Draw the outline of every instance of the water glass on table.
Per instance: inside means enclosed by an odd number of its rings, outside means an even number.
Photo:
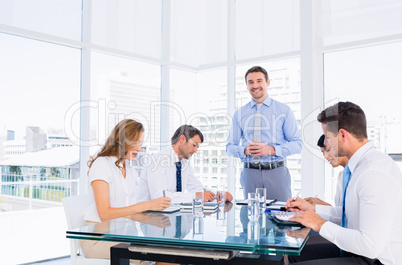
[[[194,216],[193,221],[193,240],[203,240],[204,228],[204,221],[203,217],[200,217]]]
[[[225,199],[226,201],[225,195],[225,191],[223,190],[217,190],[216,195],[216,197],[218,205],[222,205],[225,204]]]
[[[266,207],[266,188],[256,188],[256,192],[260,205],[259,204],[260,208],[260,211],[263,212],[265,211]]]
[[[258,222],[260,212],[259,207],[259,200],[256,193],[248,193],[248,219],[251,221],[256,221]]]
[[[192,203],[192,211],[194,216],[198,217],[202,217],[203,215],[203,200],[204,202],[203,192],[201,191],[199,192],[195,192],[194,195]]]
[[[258,221],[257,222],[253,221],[249,221],[247,227],[247,242],[253,244],[258,244],[260,239],[260,227]]]

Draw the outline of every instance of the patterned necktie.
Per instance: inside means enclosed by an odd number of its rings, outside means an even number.
[[[345,204],[346,190],[350,179],[351,173],[351,172],[348,165],[346,165],[346,166],[343,173],[343,192],[342,209],[342,217],[341,226],[344,227],[345,227],[345,217],[346,219],[345,212]]]
[[[257,142],[261,142],[261,113],[260,108],[261,110],[262,103],[256,103],[257,109],[254,120],[254,141]],[[253,156],[252,159],[253,162],[256,163],[260,162],[261,158],[260,156]]]
[[[181,173],[181,169],[182,165],[180,161],[178,162],[176,162],[176,190],[177,192],[181,192],[182,190],[182,186]]]

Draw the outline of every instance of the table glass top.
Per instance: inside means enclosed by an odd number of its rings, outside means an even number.
[[[171,213],[146,213],[136,214],[126,218],[120,218],[100,223],[96,223],[76,229],[67,231],[67,238],[122,242],[160,246],[173,246],[220,250],[246,251],[264,254],[275,253],[299,255],[306,241],[310,229],[293,225],[284,225],[276,223],[271,217],[270,213],[261,214],[258,222],[249,221],[247,213],[247,206],[234,206],[231,202],[219,207],[215,213],[206,213],[201,217],[194,217],[192,213],[177,212]]]

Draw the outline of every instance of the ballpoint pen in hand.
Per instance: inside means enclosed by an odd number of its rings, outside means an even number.
[[[292,202],[294,202],[300,194],[301,191],[299,189],[299,192],[293,197]]]
[[[167,197],[165,195],[165,190],[163,190],[163,197]]]

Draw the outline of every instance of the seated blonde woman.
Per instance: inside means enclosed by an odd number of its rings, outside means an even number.
[[[130,218],[136,220],[139,213],[149,210],[162,210],[169,207],[171,199],[167,197],[162,197],[135,204],[135,193],[136,181],[138,177],[136,170],[127,165],[126,162],[134,160],[141,150],[141,146],[144,138],[144,128],[142,124],[132,119],[124,119],[116,125],[99,153],[88,161],[89,171],[88,170],[89,181],[91,184],[89,193],[92,195],[93,203],[87,211],[84,217],[88,224],[92,222],[101,222],[122,217]],[[81,245],[84,255],[88,258],[99,258],[110,259],[110,247],[116,244],[116,242],[109,242],[86,240],[82,240]],[[132,263],[140,264],[140,261],[129,261]]]

